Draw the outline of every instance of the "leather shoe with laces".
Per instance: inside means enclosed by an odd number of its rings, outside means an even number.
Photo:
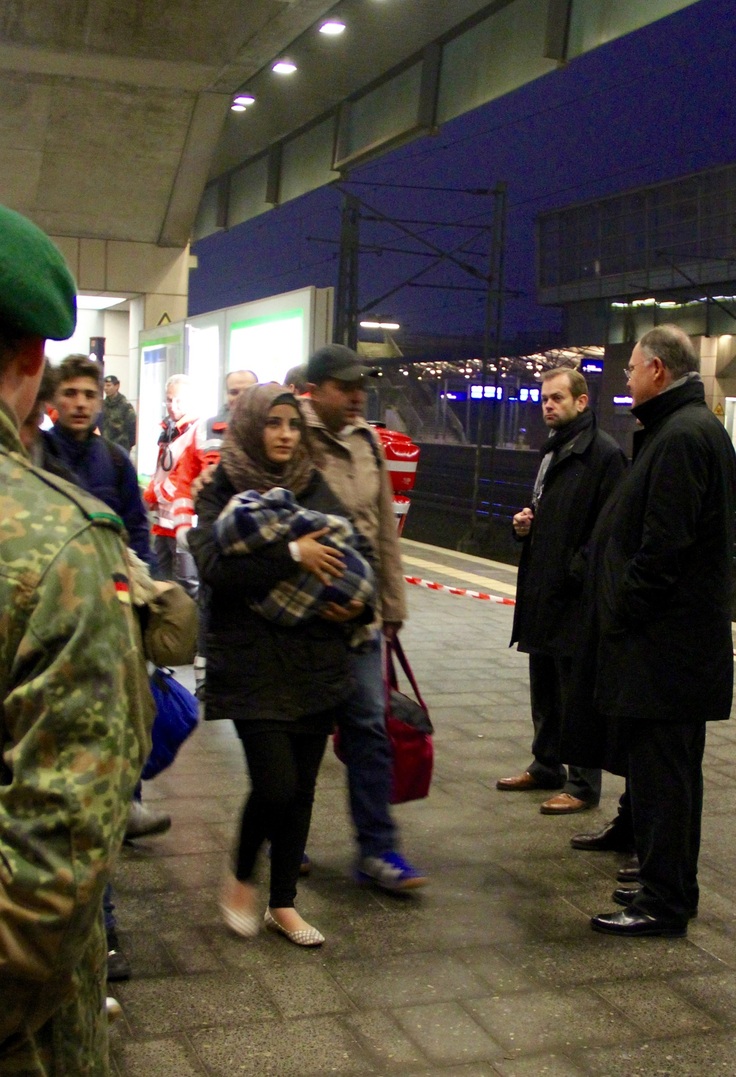
[[[558,784],[542,784],[528,770],[521,774],[511,777],[499,779],[496,783],[496,789],[503,791],[521,791],[553,789],[561,788],[563,784],[562,778]]]
[[[540,813],[544,814],[553,815],[570,814],[589,809],[593,806],[592,802],[576,797],[568,792],[561,792],[546,800],[540,807]]]
[[[614,935],[621,937],[644,937],[651,936],[682,937],[687,934],[687,923],[681,924],[627,909],[618,912],[599,914],[591,919],[590,923],[593,930],[602,933]]]
[[[570,843],[573,848],[589,851],[615,851],[629,853],[633,851],[631,839],[622,834],[620,827],[615,818],[603,826],[599,831],[579,833],[570,838]]]

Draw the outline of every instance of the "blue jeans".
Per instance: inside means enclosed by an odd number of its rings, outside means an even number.
[[[342,706],[339,721],[341,750],[346,762],[351,812],[362,857],[383,855],[396,849],[396,828],[389,811],[393,766],[392,752],[385,725],[385,696],[381,637],[378,631],[372,639],[351,652],[351,667],[355,685],[353,692]]]

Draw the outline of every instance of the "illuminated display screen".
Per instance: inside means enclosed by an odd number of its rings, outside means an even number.
[[[304,311],[301,307],[246,320],[233,322],[230,327],[229,350],[227,367],[228,371],[243,369],[253,370],[260,382],[276,381],[282,383],[288,370],[304,361]]]
[[[588,359],[583,362],[580,369],[583,374],[588,373],[602,373],[604,368],[604,364],[602,360]]]
[[[613,396],[613,404],[616,406],[622,406],[631,407],[633,404],[633,398],[629,396]]]

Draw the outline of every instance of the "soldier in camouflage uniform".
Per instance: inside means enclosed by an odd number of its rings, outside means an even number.
[[[118,378],[114,375],[106,375],[103,384],[105,397],[99,421],[104,436],[110,441],[122,447],[126,452],[130,452],[136,441],[136,429],[137,423],[136,414],[133,406],[119,390],[120,383]]]
[[[103,1077],[108,1074],[107,1022],[104,1010],[106,947],[101,918],[101,896],[122,840],[130,798],[148,748],[153,709],[137,629],[128,600],[126,564],[121,522],[102,504],[71,485],[30,465],[16,430],[32,408],[43,369],[45,338],[65,339],[72,333],[76,318],[74,283],[59,253],[45,235],[24,218],[0,206],[0,704],[0,1074],[23,1077]]]

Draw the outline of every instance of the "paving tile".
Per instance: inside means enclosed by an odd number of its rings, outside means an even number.
[[[448,1002],[424,1006],[416,1006],[394,1011],[395,1020],[419,1046],[431,1062],[445,1064],[484,1060],[489,1061],[501,1056],[502,1051],[498,1044],[468,1013],[458,1002]]]
[[[420,1002],[430,1002],[471,996],[482,990],[483,983],[464,963],[453,957],[442,954],[427,953],[387,958],[379,964],[362,960],[336,962],[332,970],[338,982],[358,1006],[373,1008],[377,1006],[395,1007]]]
[[[121,1077],[140,1077],[144,1075],[159,1077],[205,1077],[206,1071],[192,1048],[184,1039],[162,1038],[138,1042],[130,1040],[111,1049],[111,1056]]]
[[[116,985],[116,996],[123,1006],[127,1022],[137,1037],[154,1034],[158,1036],[205,1027],[239,1022],[248,1023],[268,1017],[279,1017],[278,1010],[261,983],[253,975],[220,973],[216,975],[140,979]]]
[[[521,1054],[533,1052],[550,1051],[556,1048],[570,1049],[595,1044],[626,1043],[640,1039],[640,1031],[629,1023],[618,1008],[597,997],[587,989],[578,988],[573,990],[536,991],[497,998],[481,998],[465,1001],[464,1006],[485,1029],[508,1051],[517,1051]]]
[[[646,1036],[660,1038],[704,1032],[717,1026],[703,1011],[688,1004],[672,987],[658,981],[636,981],[626,985],[626,991],[622,992],[620,984],[598,984],[593,989],[594,993],[614,1006],[618,1006],[632,1024],[643,1031]]]
[[[397,1071],[403,1074],[414,1071],[414,1067],[426,1065],[426,1059],[416,1044],[400,1028],[393,1014],[378,1010],[361,1010],[345,1016],[342,1021],[375,1058],[376,1067],[382,1072],[387,1069]]]
[[[719,1023],[729,1026],[736,1024],[736,971],[726,970],[708,975],[679,978],[674,978],[670,981],[674,990],[692,1004]]]
[[[266,985],[283,1018],[297,1018],[320,1014],[352,1013],[355,1006],[327,970],[319,966],[297,967],[292,963],[278,967],[269,965],[259,970],[259,978]]]
[[[734,1072],[734,1059],[736,1055],[736,1036],[709,1033],[698,1037],[683,1037],[662,1041],[649,1040],[639,1046],[593,1049],[581,1053],[580,1057],[590,1077],[706,1077],[730,1077]]]
[[[496,1072],[502,1077],[585,1077],[587,1071],[579,1068],[572,1059],[561,1053],[552,1053],[510,1059],[506,1058],[494,1063]]]
[[[195,1032],[190,1036],[198,1055],[204,1062],[211,1077],[232,1077],[236,1073],[242,1077],[316,1077],[331,1073],[349,1075],[376,1072],[356,1040],[335,1017],[319,1017],[286,1022],[279,1021],[261,1022],[246,1019],[229,1028]]]

